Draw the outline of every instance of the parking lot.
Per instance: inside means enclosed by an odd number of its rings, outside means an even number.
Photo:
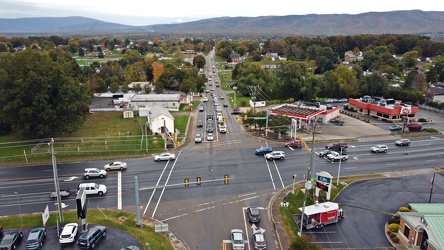
[[[95,249],[103,249],[112,250],[124,248],[128,246],[133,245],[143,249],[140,245],[137,239],[128,233],[115,228],[107,227],[106,234],[95,247]],[[44,243],[42,249],[65,249],[67,250],[74,249],[78,250],[80,248],[74,243],[72,244],[62,245],[59,243],[57,231],[57,227],[46,227],[47,231],[46,241]],[[30,228],[22,229],[23,233],[23,238],[20,244],[20,246],[16,249],[20,250],[25,249],[26,240],[31,229]],[[81,225],[80,223],[78,233],[76,239],[76,241],[82,232]],[[18,229],[10,229],[4,228],[5,233],[9,231],[14,231]],[[95,225],[88,225],[88,227],[92,227]]]

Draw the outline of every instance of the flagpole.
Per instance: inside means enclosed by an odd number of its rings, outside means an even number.
[[[434,172],[434,174],[430,184],[431,184],[430,189],[429,203],[431,203],[431,199],[433,190],[434,182],[436,172]]]

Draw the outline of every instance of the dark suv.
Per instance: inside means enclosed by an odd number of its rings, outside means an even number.
[[[346,142],[339,142],[337,143],[332,143],[330,144],[325,146],[326,149],[334,150],[336,151],[345,150],[349,147],[348,146]]]
[[[85,249],[89,249],[94,248],[96,244],[100,241],[101,238],[106,236],[106,227],[102,226],[96,226],[92,228],[91,228],[83,233],[82,234],[79,238],[77,242],[77,244],[80,248]]]
[[[249,222],[254,223],[259,223],[260,221],[260,215],[258,207],[248,207],[247,210],[247,214],[249,221]]]

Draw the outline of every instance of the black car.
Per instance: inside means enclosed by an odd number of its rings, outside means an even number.
[[[333,151],[331,150],[327,150],[329,149],[325,150],[321,152],[318,153],[319,157],[325,157]]]
[[[203,127],[203,124],[202,120],[198,120],[197,122],[197,126],[198,128]]]
[[[208,133],[212,133],[214,130],[213,124],[212,123],[208,123],[207,125],[207,129],[206,129]]]
[[[26,241],[26,246],[25,244],[26,249],[37,249],[42,247],[44,242],[46,239],[46,237],[47,233],[45,228],[35,228],[31,230]]]
[[[97,243],[104,237],[106,236],[106,227],[102,226],[96,226],[92,228],[91,228],[83,233],[82,233],[77,242],[77,244],[80,248],[85,249],[89,249],[94,248]]]
[[[342,121],[337,119],[331,119],[329,122],[336,125],[342,126],[346,123]]]
[[[228,107],[228,103],[223,103],[223,107]]]
[[[249,222],[254,223],[259,223],[260,221],[260,215],[258,207],[248,207],[247,210],[247,216],[249,220]]]
[[[6,233],[0,243],[0,250],[5,250],[16,249],[21,241],[23,237],[23,234],[21,230],[17,231],[14,231]]]

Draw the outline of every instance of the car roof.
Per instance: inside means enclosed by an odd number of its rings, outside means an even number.
[[[260,233],[256,233],[252,235],[254,236],[252,237],[254,237],[256,241],[263,242],[264,240],[264,235]]]
[[[250,213],[259,214],[259,211],[258,207],[249,207],[249,210],[252,212]]]

